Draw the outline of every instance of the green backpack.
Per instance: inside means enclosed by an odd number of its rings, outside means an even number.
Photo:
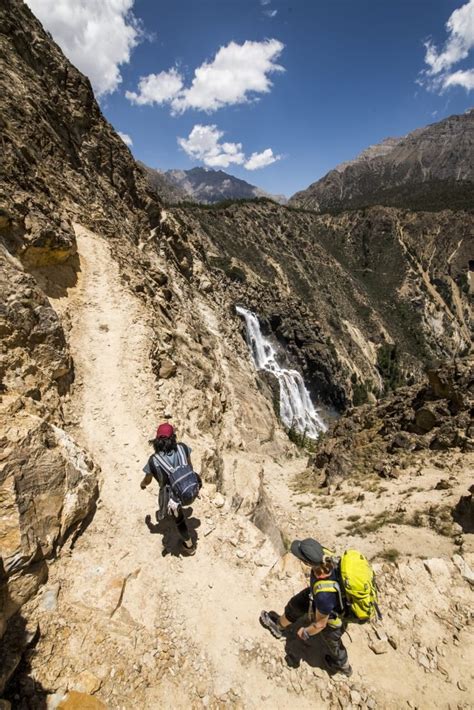
[[[382,617],[377,603],[378,599],[374,572],[370,564],[363,554],[356,550],[350,549],[343,554],[340,563],[340,575],[346,603],[346,609],[345,618],[349,621],[363,623]]]

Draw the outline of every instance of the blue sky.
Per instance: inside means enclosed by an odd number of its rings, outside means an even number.
[[[474,28],[474,0],[463,3],[449,0],[292,0],[173,0],[28,0],[29,5],[73,62],[90,77],[104,113],[117,130],[130,139],[133,155],[152,167],[185,169],[206,165],[222,169],[274,193],[290,195],[324,175],[332,167],[388,136],[398,136],[454,113],[462,113],[472,105]]]

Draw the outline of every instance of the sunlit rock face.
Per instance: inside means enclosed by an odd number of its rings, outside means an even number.
[[[326,216],[269,204],[237,204],[211,210],[198,207],[173,208],[161,226],[174,259],[186,257],[192,265],[195,286],[207,295],[210,282],[213,294],[234,313],[236,304],[258,314],[263,336],[270,335],[280,344],[286,358],[282,366],[299,370],[313,399],[342,411],[350,405],[364,403],[399,385],[419,380],[427,362],[469,353],[472,337],[472,313],[469,303],[468,277],[472,246],[472,215],[464,211],[417,212],[381,207]]]
[[[418,129],[399,139],[391,138],[367,149],[354,159],[338,166],[321,179],[294,195],[288,203],[293,206],[313,209],[320,212],[335,211],[365,207],[378,204],[417,209],[439,210],[444,208],[467,209],[471,208],[474,185],[474,174],[471,158],[474,142],[474,109],[460,115],[454,115],[437,123]]]

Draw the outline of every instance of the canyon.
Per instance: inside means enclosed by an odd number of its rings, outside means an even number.
[[[323,213],[304,204],[279,205],[265,199],[210,206],[165,204],[98,107],[88,80],[71,65],[21,0],[0,0],[1,124],[3,146],[0,219],[1,358],[0,543],[0,694],[4,708],[150,708],[168,704],[197,708],[310,707],[469,707],[472,637],[469,603],[474,577],[472,311],[472,212],[450,196],[473,178],[464,174],[437,209],[422,210],[400,200]],[[354,546],[369,557],[377,574],[384,623],[351,627],[348,648],[355,675],[350,679],[327,675],[320,649],[302,648],[299,668],[286,664],[284,647],[257,624],[262,608],[279,608],[305,583],[303,568],[288,551],[291,540],[309,536],[339,550]],[[156,492],[138,487],[157,423],[168,418],[193,450],[193,463],[204,479],[203,494],[186,513],[198,546],[194,558],[182,558],[174,535],[155,524]],[[281,419],[279,381],[254,366],[239,308],[255,314],[283,369],[298,371],[328,433],[307,442]],[[423,199],[434,199],[427,183]]]

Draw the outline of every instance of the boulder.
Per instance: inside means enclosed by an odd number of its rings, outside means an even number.
[[[5,623],[37,590],[47,578],[47,570],[45,560],[52,557],[56,550],[93,510],[98,493],[97,470],[84,451],[80,449],[64,430],[24,410],[20,410],[13,418],[7,420],[2,445],[9,455],[0,463],[0,507],[2,511],[2,526],[0,530],[0,556],[3,572],[0,576],[5,601],[0,606],[0,631],[5,629]]]
[[[434,407],[424,406],[417,411],[415,415],[415,424],[418,432],[423,434],[430,431],[439,423],[439,419],[435,410]]]
[[[92,695],[100,689],[101,684],[101,680],[96,676],[88,670],[84,670],[78,675],[71,685],[75,691]]]
[[[474,533],[474,484],[470,487],[468,495],[461,497],[458,502],[454,510],[453,515],[454,520],[459,524],[465,533]]]
[[[160,363],[159,372],[159,379],[167,379],[172,377],[176,374],[177,370],[177,366],[175,362],[174,362],[168,358],[163,358]]]

